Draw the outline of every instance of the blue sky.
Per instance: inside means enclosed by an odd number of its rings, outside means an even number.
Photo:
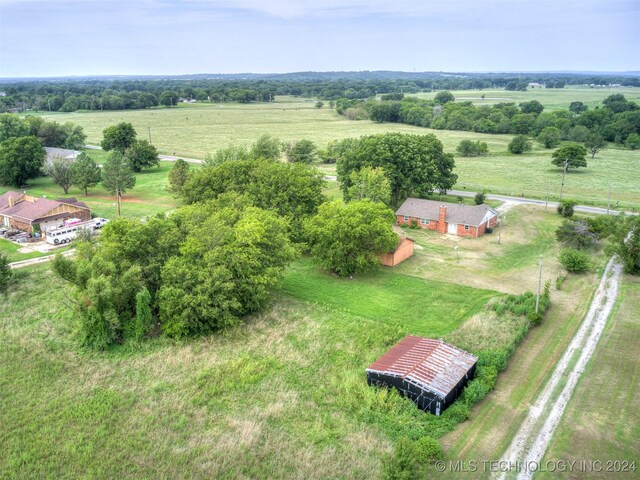
[[[568,70],[612,71],[640,70],[640,0],[424,0],[110,0],[0,0],[0,77],[86,75],[268,72],[353,70],[453,71],[545,71]]]

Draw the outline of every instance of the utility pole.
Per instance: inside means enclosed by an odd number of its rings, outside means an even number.
[[[548,181],[547,184],[547,190],[545,202],[545,212],[547,211],[549,196],[549,191],[550,185]]]
[[[560,200],[561,201],[562,200],[564,185],[565,181],[565,177],[568,167],[569,161],[570,160],[566,159],[563,164],[564,165],[563,172],[561,188],[559,201]]]
[[[606,214],[609,215],[610,206],[611,192],[611,184],[609,184],[608,197],[607,211]]]
[[[535,310],[536,314],[539,312],[539,305],[541,286],[542,263],[542,255],[540,255],[539,260],[538,284]]]
[[[501,242],[501,236],[502,222],[502,218],[499,218],[498,223],[498,243],[500,246]]]
[[[121,208],[120,201],[120,189],[116,187],[117,206],[118,215],[119,219],[121,215],[121,211],[120,206]]]
[[[149,139],[149,143],[152,144],[150,129],[150,127],[148,127],[148,133]]]
[[[48,104],[49,112],[51,112],[51,105],[50,98],[48,98]]]

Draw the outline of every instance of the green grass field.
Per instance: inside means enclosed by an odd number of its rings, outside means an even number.
[[[640,283],[637,278],[627,276],[623,278],[620,296],[616,310],[610,319],[597,350],[588,365],[577,387],[543,461],[599,461],[602,471],[576,471],[572,477],[589,479],[622,478],[638,478],[640,467],[640,423],[639,419],[640,405],[640,352],[637,347],[640,340]],[[628,467],[631,462],[635,462],[635,469],[616,470],[623,467],[623,461]],[[547,472],[535,477],[543,479],[556,478]]]
[[[559,197],[561,170],[551,166],[551,152],[534,143],[534,150],[524,155],[511,155],[506,150],[512,135],[493,135],[454,131],[439,131],[399,124],[381,124],[368,121],[350,121],[328,108],[316,109],[312,101],[279,96],[276,102],[265,104],[197,104],[150,110],[57,114],[49,116],[59,122],[72,121],[83,126],[88,136],[88,142],[96,144],[101,141],[103,128],[121,121],[131,122],[139,133],[140,138],[147,138],[150,127],[152,142],[164,153],[199,158],[231,144],[251,144],[262,134],[267,133],[286,141],[294,141],[305,138],[311,139],[321,147],[334,140],[384,132],[398,132],[419,134],[434,133],[443,143],[446,151],[453,152],[460,141],[466,139],[487,141],[490,153],[487,157],[475,158],[456,158],[456,172],[459,177],[456,188],[474,191],[485,190],[497,193],[545,198],[548,188],[551,199]],[[598,153],[594,160],[588,159],[589,168],[568,174],[565,187],[565,195],[579,199],[583,203],[606,205],[610,186],[612,205],[618,202],[621,207],[640,209],[640,153],[612,146]],[[511,95],[518,99],[537,99],[551,108],[555,105],[565,108],[574,100],[581,100],[587,103],[599,102],[611,93],[624,92],[629,99],[640,99],[640,89],[602,89],[572,88],[555,91],[545,89],[526,92],[493,92],[502,95]],[[322,165],[322,170],[329,175],[335,173],[335,165]]]
[[[39,252],[35,251],[27,252],[19,252],[20,249],[24,248],[24,245],[19,245],[4,238],[0,238],[0,254],[3,254],[7,256],[10,262],[14,262],[24,260],[41,257],[47,255],[57,252],[62,252],[67,250],[71,247],[56,247],[55,251],[45,252]]]

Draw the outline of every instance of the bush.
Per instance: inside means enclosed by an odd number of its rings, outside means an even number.
[[[527,136],[525,135],[516,135],[508,145],[508,149],[511,153],[516,154],[521,154],[532,149],[532,145]]]
[[[488,154],[488,145],[484,142],[478,141],[474,142],[470,140],[462,140],[459,144],[456,149],[459,154],[464,157],[472,157],[484,155]]]
[[[561,290],[564,283],[567,277],[566,275],[558,275],[558,276],[556,279],[556,290]]]
[[[474,198],[474,200],[476,205],[480,205],[484,203],[486,199],[486,195],[482,192],[477,192]]]
[[[556,237],[558,241],[563,243],[568,246],[580,249],[584,249],[592,247],[596,245],[598,240],[598,236],[590,230],[590,225],[588,221],[584,220],[578,220],[574,221],[570,220],[565,220],[562,224],[556,231]]]
[[[591,265],[589,254],[579,250],[571,248],[565,248],[560,251],[559,259],[560,263],[565,267],[568,272],[575,273],[582,273],[588,271]]]
[[[571,218],[574,213],[574,208],[577,204],[577,202],[573,200],[561,200],[557,207],[557,212],[566,218]]]
[[[401,437],[396,443],[393,454],[387,455],[382,462],[382,478],[392,480],[422,478],[426,478],[426,468],[428,463],[442,458],[443,453],[439,442],[433,438],[426,435],[415,440],[405,437]]]
[[[625,142],[625,146],[630,149],[633,150],[640,148],[640,134],[636,133],[631,133],[627,138]]]
[[[7,256],[3,254],[0,254],[0,293],[4,293],[8,288],[9,283],[13,275],[13,273],[9,265],[9,261]]]
[[[550,126],[544,128],[540,133],[537,139],[545,148],[549,149],[557,147],[560,143],[561,139],[560,129]]]

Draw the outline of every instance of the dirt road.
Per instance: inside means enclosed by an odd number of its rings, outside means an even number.
[[[511,444],[501,459],[501,470],[493,476],[500,479],[515,478],[522,480],[531,479],[544,455],[555,430],[571,397],[577,383],[588,362],[595,350],[617,298],[621,272],[621,266],[613,257],[608,263],[589,310],[586,316],[535,404],[530,407],[528,414]]]

